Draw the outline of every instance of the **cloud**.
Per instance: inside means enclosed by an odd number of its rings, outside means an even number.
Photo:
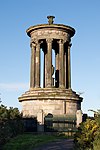
[[[6,90],[9,91],[7,90],[14,91],[25,90],[29,88],[29,84],[27,83],[0,83],[0,89],[2,90]]]

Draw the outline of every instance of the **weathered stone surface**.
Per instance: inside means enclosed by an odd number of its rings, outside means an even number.
[[[43,110],[43,112],[45,116],[49,113],[54,114],[52,115],[56,115],[67,114],[76,115],[77,110],[81,109],[81,104],[82,98],[77,95],[74,91],[65,89],[59,89],[59,90],[56,88],[46,88],[40,89],[42,88],[37,89],[33,88],[33,91],[31,88],[31,91],[28,91],[20,97],[19,96],[19,100],[22,104],[23,108],[23,115],[26,116],[37,116],[37,114],[39,110]],[[64,103],[65,102],[67,103]]]
[[[71,76],[70,55],[71,37],[75,35],[75,31],[72,27],[60,24],[53,24],[53,16],[48,16],[48,23],[50,24],[44,24],[33,26],[28,29],[27,28],[27,33],[31,40],[30,41],[32,51],[31,52],[31,70],[30,89],[19,97],[19,102],[21,102],[23,115],[25,117],[36,117],[38,122],[38,126],[37,127],[38,131],[43,131],[44,119],[48,114],[52,114],[54,116],[67,116],[69,115],[76,116],[76,112],[81,109],[81,106],[82,98],[71,89]],[[40,87],[41,75],[40,66],[41,68],[41,60],[40,58],[41,48],[44,56],[44,60],[42,60],[44,65],[43,70],[43,88]],[[53,57],[55,60],[55,68],[54,68],[52,63],[53,61]],[[52,55],[52,50],[53,48],[55,55],[55,59]],[[62,127],[61,123],[58,125]],[[53,77],[53,73],[54,74],[55,77]],[[52,71],[53,68],[53,72]]]
[[[32,32],[31,41],[32,43],[34,40],[35,39],[44,39],[48,38],[48,34],[49,34],[49,38],[50,38],[53,39],[51,38],[56,39],[63,39],[65,41],[70,41],[70,35],[64,31],[57,31],[57,29],[47,30],[48,29],[43,29],[42,32],[39,28],[40,31],[36,31]]]
[[[79,126],[82,121],[82,117],[83,115],[81,110],[77,110],[76,115],[76,119],[77,117],[76,124],[78,128]]]

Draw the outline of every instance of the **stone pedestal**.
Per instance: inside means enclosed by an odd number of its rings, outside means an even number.
[[[81,122],[82,124],[82,119],[83,113],[82,115],[82,110],[77,110],[76,115],[76,126],[79,127],[80,125]]]
[[[38,120],[37,125],[37,131],[40,132],[44,132],[44,119],[43,110],[39,109],[37,113],[37,122]]]
[[[23,110],[22,110],[24,118],[26,116],[35,117],[37,117],[37,121],[41,123],[39,124],[43,124],[43,115],[45,116],[49,113],[56,116],[57,115],[61,115],[63,114],[76,116],[76,112],[81,109],[81,104],[82,98],[73,91],[70,89],[71,90],[65,89],[59,89],[59,90],[56,88],[42,88],[38,89],[34,89],[26,92],[20,98],[19,96],[19,101],[21,102]]]

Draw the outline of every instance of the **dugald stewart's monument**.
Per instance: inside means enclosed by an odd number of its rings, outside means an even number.
[[[51,128],[53,130],[60,130],[58,131],[66,130],[71,122],[71,120],[74,124],[76,120],[76,114],[77,110],[81,110],[81,106],[82,98],[72,90],[71,85],[71,62],[70,58],[71,38],[74,36],[75,32],[74,28],[61,24],[54,24],[53,22],[54,16],[48,16],[48,24],[41,24],[33,26],[32,26],[26,30],[27,34],[30,38],[31,56],[31,61],[30,82],[30,86],[29,91],[27,91],[19,97],[19,102],[21,102],[22,106],[23,117],[32,117],[37,119],[37,130],[40,131],[44,131],[47,126],[47,129]]]

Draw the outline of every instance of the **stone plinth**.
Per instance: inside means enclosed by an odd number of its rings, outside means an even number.
[[[77,110],[76,115],[76,119],[77,117],[76,122],[76,126],[79,127],[81,122],[82,122],[82,117],[83,115],[81,110]]]
[[[42,110],[45,117],[48,113],[52,114],[56,116],[57,115],[67,114],[65,115],[74,115],[75,117],[77,110],[81,110],[81,106],[82,98],[73,91],[70,89],[71,90],[65,89],[60,89],[59,87],[59,91],[57,88],[39,88],[36,89],[35,87],[35,89],[28,91],[20,97],[19,96],[19,101],[21,102],[23,110],[22,109],[23,115],[23,116],[36,117],[37,117],[37,114]]]

